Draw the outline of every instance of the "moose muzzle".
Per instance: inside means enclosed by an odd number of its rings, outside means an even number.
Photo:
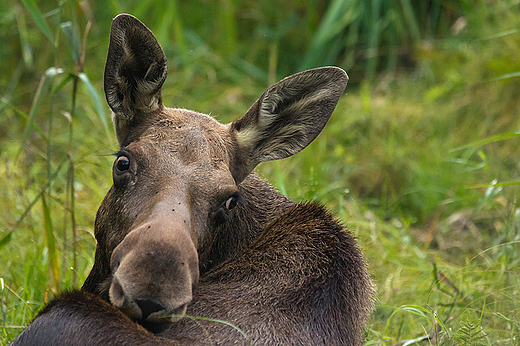
[[[130,317],[145,321],[157,323],[175,321],[177,316],[185,313],[188,304],[192,299],[192,293],[198,282],[199,275],[197,250],[190,235],[189,223],[174,221],[165,217],[150,217],[148,221],[129,232],[123,240],[115,249],[111,257],[112,281],[109,293],[110,301]]]

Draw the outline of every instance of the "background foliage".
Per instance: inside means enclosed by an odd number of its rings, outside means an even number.
[[[225,123],[241,115],[269,84],[305,68],[334,64],[346,68],[351,78],[347,95],[343,97],[323,134],[302,153],[283,161],[263,164],[257,171],[294,200],[318,199],[334,210],[360,238],[378,290],[378,303],[366,333],[367,345],[517,345],[520,336],[519,151],[520,4],[518,0],[288,0],[281,2],[237,0],[84,1],[4,0],[0,5],[0,322],[0,344],[13,339],[57,290],[80,286],[92,266],[94,249],[93,226],[96,209],[110,185],[111,154],[118,149],[101,87],[111,18],[123,11],[137,16],[155,32],[169,59],[169,77],[162,92],[165,104],[210,113]]]

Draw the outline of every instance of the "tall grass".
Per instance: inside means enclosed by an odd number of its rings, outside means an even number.
[[[169,77],[163,90],[164,103],[210,113],[226,123],[242,114],[269,83],[305,67],[334,64],[347,68],[355,87],[350,86],[322,135],[304,151],[292,158],[259,166],[259,172],[294,200],[320,200],[328,206],[355,232],[363,246],[379,293],[375,314],[367,330],[367,345],[516,345],[519,335],[520,244],[518,193],[519,111],[519,16],[516,1],[423,1],[291,0],[276,4],[248,1],[175,1],[151,2],[113,0],[107,5],[92,1],[37,2],[8,0],[0,5],[0,57],[2,64],[0,78],[0,186],[0,345],[13,338],[56,291],[80,286],[92,266],[94,249],[93,226],[96,209],[110,185],[111,153],[118,149],[102,95],[102,78],[111,18],[122,11],[137,15],[155,32],[169,59]]]
[[[305,55],[301,68],[308,68],[318,64],[340,64],[348,69],[363,72],[367,77],[372,78],[378,70],[388,70],[395,71],[400,59],[411,64],[415,47],[420,44],[422,40],[430,40],[446,33],[448,28],[455,19],[463,14],[461,4],[452,1],[434,0],[425,1],[397,0],[384,1],[380,0],[333,0],[328,7],[310,42],[310,47]]]

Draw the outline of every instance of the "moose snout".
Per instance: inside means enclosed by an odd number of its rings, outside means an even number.
[[[190,236],[189,229],[167,220],[155,220],[144,224],[131,231],[115,249],[111,258],[112,280],[109,292],[110,301],[130,317],[149,322],[167,322],[176,320],[175,315],[181,315],[185,313],[199,278],[197,251]]]

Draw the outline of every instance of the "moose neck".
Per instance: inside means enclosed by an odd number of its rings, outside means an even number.
[[[233,257],[253,242],[269,222],[275,218],[289,207],[295,203],[280,193],[261,178],[254,174],[249,174],[239,187],[245,202],[234,210],[235,214],[229,221],[209,232],[211,234],[201,247],[204,251],[199,251],[199,258],[200,274],[203,275],[219,264]]]

